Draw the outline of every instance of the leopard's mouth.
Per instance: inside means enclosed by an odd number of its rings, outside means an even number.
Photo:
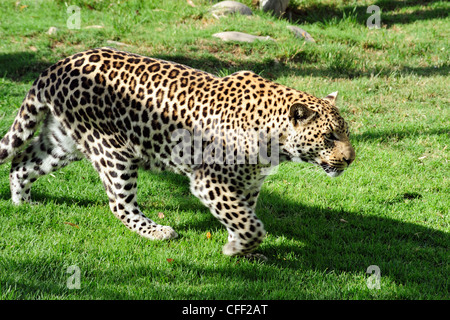
[[[344,169],[341,169],[333,166],[325,162],[323,162],[319,164],[326,173],[329,176],[335,178],[333,177],[337,177],[340,175],[344,172]]]

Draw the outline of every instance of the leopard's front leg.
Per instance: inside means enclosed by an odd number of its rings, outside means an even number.
[[[258,247],[263,240],[265,233],[263,223],[259,220],[255,214],[255,207],[260,187],[263,181],[256,181],[250,185],[242,182],[243,176],[240,177],[236,174],[232,174],[231,178],[222,172],[221,168],[214,166],[205,166],[195,171],[191,178],[191,191],[196,196],[209,208],[211,212],[227,229],[229,234],[228,238],[228,242],[223,248],[223,253],[230,256],[239,255],[248,255],[253,253]],[[226,172],[233,171],[234,166],[227,166]]]

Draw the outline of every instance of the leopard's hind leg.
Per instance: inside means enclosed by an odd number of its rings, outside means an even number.
[[[41,122],[49,112],[47,104],[39,100],[40,95],[36,95],[36,88],[33,86],[28,93],[17,113],[17,114],[13,123],[6,134],[0,141],[0,164],[4,163],[18,154],[27,144],[33,137]]]
[[[130,153],[124,150],[116,149],[108,149],[102,146],[102,150],[95,149],[89,158],[98,172],[108,196],[110,208],[113,213],[126,227],[144,237],[153,240],[164,240],[178,237],[177,233],[169,226],[160,225],[145,216],[139,208],[136,197],[137,195],[137,185],[138,167],[136,159],[129,159]],[[127,152],[127,156],[121,156]]]
[[[0,141],[0,164],[12,159],[12,165],[10,173],[10,183],[12,196],[12,200],[15,204],[19,204],[30,201],[30,191],[31,185],[38,177],[55,170],[71,162],[80,158],[80,154],[76,152],[75,145],[70,137],[67,136],[64,131],[54,119],[50,112],[49,105],[42,99],[44,95],[37,89],[38,79],[35,82],[25,98],[17,114],[13,124],[5,135]],[[46,120],[41,130],[39,137],[33,138],[40,124],[45,118]],[[31,144],[26,148],[26,147],[31,140]]]
[[[23,151],[13,158],[10,174],[10,184],[13,203],[18,204],[26,202],[30,202],[30,192],[32,183],[40,177],[63,167],[74,161],[82,159],[82,155],[77,151],[75,143],[51,114],[48,114],[41,129],[39,136],[33,139],[29,146]]]

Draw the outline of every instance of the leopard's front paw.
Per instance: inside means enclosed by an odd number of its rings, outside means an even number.
[[[268,261],[268,259],[265,255],[258,253],[249,253],[243,256],[245,257],[245,258],[251,261],[266,262]]]
[[[242,254],[241,249],[238,242],[236,241],[229,241],[228,243],[224,245],[223,250],[222,249],[223,254],[230,256],[233,256]]]
[[[241,256],[248,260],[255,261],[264,262],[268,261],[268,258],[262,254],[259,253],[249,252],[243,249],[242,245],[237,241],[229,241],[223,248],[223,252],[225,255],[232,256]]]
[[[242,256],[250,254],[256,247],[254,248],[247,248],[238,240],[232,240],[225,244],[222,251],[224,255],[233,256],[238,256],[236,255]]]

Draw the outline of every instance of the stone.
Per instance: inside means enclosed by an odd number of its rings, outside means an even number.
[[[128,47],[132,46],[131,45],[124,43],[112,40],[107,40],[106,42],[109,44],[114,45]]]
[[[289,4],[289,0],[260,0],[260,9],[261,9],[266,12],[269,11],[273,12],[275,16],[282,16],[287,8]]]
[[[232,14],[239,13],[243,15],[248,15],[248,16],[253,14],[251,9],[247,6],[239,2],[235,1],[222,1],[218,3],[214,5],[213,5],[210,11],[214,16],[218,17]]]
[[[92,25],[90,26],[86,26],[85,29],[101,29],[105,27],[101,25]]]
[[[306,42],[316,42],[308,32],[298,27],[294,26],[287,26],[288,29],[292,31],[297,38],[301,38],[305,39]]]
[[[48,31],[47,32],[48,35],[53,35],[57,33],[59,29],[55,27],[50,27]]]
[[[269,36],[256,36],[240,32],[232,31],[228,31],[230,32],[223,32],[214,34],[211,36],[219,38],[224,41],[233,41],[246,42],[250,43],[255,41],[258,40],[263,41],[274,40]]]

